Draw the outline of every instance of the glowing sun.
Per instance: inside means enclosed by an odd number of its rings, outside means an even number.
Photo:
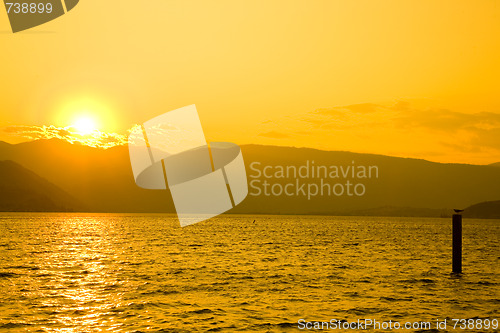
[[[77,131],[79,134],[86,135],[90,134],[95,131],[97,130],[97,126],[94,120],[88,117],[80,117],[82,118],[78,118],[74,123],[73,126]]]

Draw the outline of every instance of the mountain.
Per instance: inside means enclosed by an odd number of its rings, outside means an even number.
[[[385,206],[371,209],[357,210],[348,211],[343,213],[343,215],[350,216],[376,216],[409,217],[451,217],[452,213],[453,213],[452,209],[438,209],[426,208],[404,207],[399,207]]]
[[[500,219],[500,200],[498,201],[491,201],[479,203],[471,206],[465,209],[463,213],[464,217],[474,218],[495,219]]]
[[[67,193],[48,181],[40,177],[31,171],[12,161],[0,161],[0,211],[72,211],[84,209],[83,205],[79,203]]]
[[[496,162],[498,163],[493,163],[489,165],[491,166],[500,167],[500,162]]]
[[[442,214],[444,208],[458,208],[467,207],[475,203],[499,199],[500,177],[500,168],[477,165],[435,163],[424,160],[334,151],[323,151],[314,149],[255,145],[241,145],[249,183],[249,196],[231,213],[296,214],[334,214],[351,215],[356,214],[438,216]],[[176,212],[169,191],[145,190],[137,187],[133,178],[127,147],[121,146],[103,150],[52,139],[28,142],[14,145],[0,143],[0,160],[12,160],[37,173],[76,198],[92,211],[103,212]],[[321,180],[310,170],[325,167],[329,174],[323,180],[330,188],[343,189],[345,193],[339,196],[332,194],[307,197],[300,189],[315,184],[321,188]],[[265,181],[269,187],[294,189],[293,195],[264,195]],[[310,174],[305,177],[280,177],[279,169],[294,171],[305,170],[308,164]],[[372,177],[357,177],[359,168],[374,167]],[[347,190],[353,191],[355,185],[364,195],[348,195]],[[337,173],[329,178],[336,167]],[[264,171],[271,177],[266,179]],[[410,207],[424,207],[419,209]]]
[[[302,196],[261,196],[248,198],[234,210],[241,212],[250,211],[297,214],[349,214],[353,211],[383,207],[422,207],[434,209],[465,207],[477,202],[499,199],[500,169],[477,165],[436,163],[423,160],[346,152],[334,152],[303,148],[248,145],[242,147],[243,155],[246,162],[250,185],[258,172],[248,168],[248,164],[255,160],[261,162],[260,172],[264,166],[296,166],[305,165],[307,161],[316,166],[356,166],[377,166],[379,175],[370,179],[359,179],[350,176],[346,179],[329,179],[325,182],[345,184],[347,179],[354,184],[360,183],[364,185],[366,192],[363,196],[334,195],[309,198]],[[296,179],[273,179],[269,182],[284,184],[293,183]],[[300,179],[300,182],[311,183],[320,181],[312,179]],[[260,182],[266,179],[259,177]]]
[[[79,144],[71,144],[65,141],[56,139],[40,140],[5,146],[0,146],[0,159],[13,160],[49,180],[56,185],[71,194],[91,211],[100,212],[175,212],[169,191],[155,191],[145,190],[137,187],[132,175],[127,147],[116,147],[105,150],[86,146]]]

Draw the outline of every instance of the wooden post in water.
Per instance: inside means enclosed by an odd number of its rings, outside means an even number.
[[[452,241],[452,265],[454,273],[462,273],[462,214],[453,214],[452,222],[453,226],[452,235],[453,240]]]

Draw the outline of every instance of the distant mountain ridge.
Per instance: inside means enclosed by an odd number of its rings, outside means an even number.
[[[451,217],[452,213],[452,209],[437,209],[427,208],[405,207],[397,207],[385,206],[371,209],[360,210],[356,210],[345,212],[344,215],[353,216],[380,216],[403,217]]]
[[[466,209],[463,213],[463,217],[474,218],[500,219],[500,200],[496,201],[491,201],[479,203],[471,206]]]
[[[0,160],[11,160],[31,170],[72,195],[90,211],[97,212],[175,212],[168,191],[155,191],[145,190],[137,187],[133,178],[128,153],[128,148],[123,146],[111,148],[106,150],[77,144],[72,144],[62,140],[51,139],[33,141],[12,145],[0,145]]]
[[[319,198],[310,201],[295,197],[268,197],[264,200],[258,200],[259,204],[251,208],[255,201],[247,199],[234,210],[243,212],[252,209],[282,214],[332,214],[351,215],[365,210],[380,211],[382,207],[391,207],[392,214],[396,213],[394,207],[422,207],[426,209],[440,210],[447,208],[466,207],[478,202],[499,199],[500,170],[486,166],[476,165],[435,163],[423,160],[346,152],[331,152],[305,148],[276,147],[270,146],[247,145],[242,147],[247,166],[252,161],[261,161],[263,165],[302,165],[306,160],[315,161],[315,165],[350,165],[353,160],[358,165],[377,165],[380,171],[380,177],[376,179],[361,180],[366,186],[366,194],[361,197],[335,196]],[[439,216],[442,214],[434,211],[433,216]],[[247,168],[250,179],[253,172]]]
[[[85,207],[70,195],[48,181],[40,177],[31,171],[12,161],[0,161],[0,211],[76,211],[85,209]]]
[[[250,195],[238,206],[229,212],[236,213],[291,214],[320,214],[343,215],[363,214],[386,215],[440,216],[445,209],[468,207],[476,203],[500,199],[500,168],[476,165],[435,163],[423,160],[379,155],[332,151],[323,151],[314,149],[255,145],[241,145],[249,182],[256,179],[263,181],[264,177],[256,178],[256,171],[249,166],[256,161],[262,166],[302,166],[308,161],[314,161],[315,165],[350,166],[354,161],[356,165],[377,165],[380,174],[378,178],[357,180],[366,186],[366,194],[362,196],[316,196],[309,200],[303,196],[254,196],[250,187]],[[103,150],[52,139],[28,142],[14,145],[0,143],[0,160],[12,160],[48,180],[74,197],[92,212],[176,212],[169,191],[144,190],[136,186],[131,170],[127,146],[121,146]],[[270,182],[283,185],[296,179],[274,179]],[[305,182],[314,182],[318,179],[300,179]],[[346,181],[341,179],[330,182]]]

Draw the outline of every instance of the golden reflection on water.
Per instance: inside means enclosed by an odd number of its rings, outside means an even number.
[[[44,290],[52,290],[50,296],[40,303],[40,308],[57,309],[52,314],[53,322],[72,328],[53,328],[59,332],[81,332],[81,328],[99,327],[103,325],[111,329],[119,327],[123,324],[103,321],[99,318],[122,302],[122,294],[108,292],[114,286],[118,285],[118,281],[110,269],[109,263],[116,259],[116,250],[113,243],[113,239],[116,234],[113,223],[105,219],[88,216],[74,218],[63,218],[47,225],[43,223],[41,227],[45,228],[41,235],[49,235],[47,240],[54,251],[41,251],[40,259],[46,265],[42,273],[51,275],[52,279],[42,286]],[[45,326],[47,330],[52,329]]]
[[[259,216],[253,224],[254,216],[224,216],[180,230],[173,215],[2,214],[0,221],[0,329],[55,332],[63,332],[200,331],[215,329],[231,332],[241,328],[254,332],[277,332],[296,331],[299,318],[326,320],[333,318],[350,320],[361,318],[412,320],[430,320],[437,316],[485,317],[498,316],[497,305],[499,271],[493,263],[498,260],[500,224],[496,221],[464,221],[465,274],[459,278],[450,276],[450,222],[442,219],[403,219],[284,216]]]

